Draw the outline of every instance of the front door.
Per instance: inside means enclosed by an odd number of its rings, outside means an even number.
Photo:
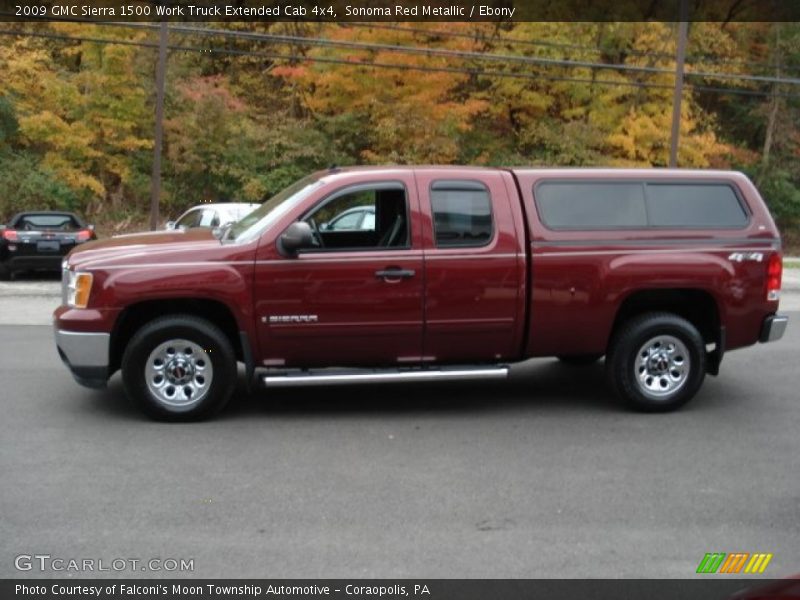
[[[287,367],[394,365],[419,361],[422,351],[423,313],[423,263],[417,214],[419,209],[413,173],[398,174],[397,179],[344,186],[326,195],[300,218],[310,224],[315,236],[315,247],[290,257],[256,263],[256,315],[264,366]]]

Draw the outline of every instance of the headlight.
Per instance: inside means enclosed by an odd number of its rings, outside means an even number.
[[[86,308],[88,303],[93,281],[93,277],[91,273],[85,273],[70,271],[68,275],[67,296],[66,301],[68,306],[75,308]]]

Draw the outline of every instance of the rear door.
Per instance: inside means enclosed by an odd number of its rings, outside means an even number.
[[[423,356],[426,361],[449,362],[497,361],[516,358],[519,354],[521,329],[524,318],[524,246],[520,242],[511,201],[502,173],[478,170],[461,173],[445,170],[418,170],[417,183],[424,223],[425,295],[425,328]]]

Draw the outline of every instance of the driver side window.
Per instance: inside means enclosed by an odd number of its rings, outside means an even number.
[[[314,251],[371,250],[408,248],[410,244],[407,194],[402,184],[392,182],[369,185],[361,185],[340,190],[314,208],[304,219],[310,226],[314,235]]]

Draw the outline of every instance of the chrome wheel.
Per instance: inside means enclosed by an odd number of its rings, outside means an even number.
[[[149,355],[145,365],[145,378],[149,390],[154,399],[163,404],[171,407],[188,408],[198,403],[208,394],[213,378],[213,365],[206,350],[194,342],[184,339],[173,339],[158,345]]]
[[[656,399],[666,399],[682,388],[688,379],[691,365],[689,352],[685,344],[679,338],[669,335],[660,335],[650,339],[642,345],[637,354],[634,368],[636,381],[642,393]]]

